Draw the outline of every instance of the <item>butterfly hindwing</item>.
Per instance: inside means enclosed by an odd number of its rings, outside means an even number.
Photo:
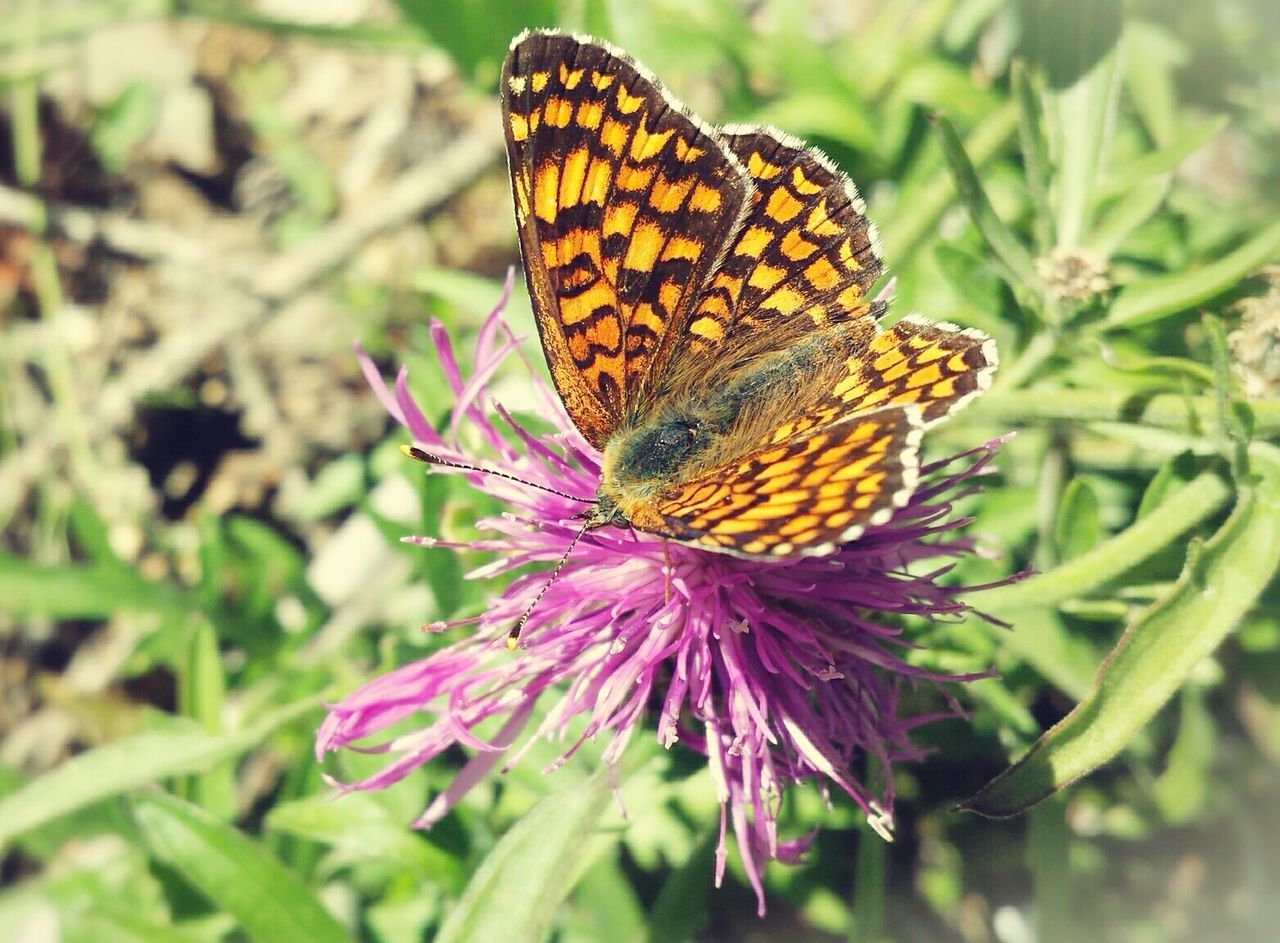
[[[569,414],[587,439],[599,449],[625,418],[642,408],[647,378],[670,351],[688,307],[718,261],[743,212],[751,184],[741,164],[707,127],[688,114],[649,73],[610,46],[561,33],[540,31],[518,36],[507,58],[502,78],[504,121],[526,276],[551,374]]]
[[[754,452],[734,462],[711,469],[658,495],[644,514],[650,530],[716,550],[749,555],[824,555],[860,535],[868,527],[883,523],[911,497],[918,475],[918,451],[922,427],[917,407],[890,407],[850,418]]]
[[[836,354],[840,362],[828,364],[821,374],[799,378],[797,388],[812,390],[816,395],[808,396],[767,432],[762,444],[774,445],[854,416],[890,406],[916,405],[925,428],[942,421],[989,387],[998,361],[994,342],[981,331],[944,322],[930,322],[917,315],[908,315],[886,330],[867,333],[855,325],[841,325],[826,331],[824,341]]]

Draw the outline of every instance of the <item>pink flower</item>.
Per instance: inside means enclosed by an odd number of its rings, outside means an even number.
[[[518,344],[501,318],[507,291],[479,331],[470,373],[464,376],[443,326],[431,326],[444,378],[456,396],[449,433],[438,435],[409,395],[403,368],[392,392],[363,351],[356,351],[371,388],[419,447],[449,461],[481,465],[548,489],[526,486],[501,477],[438,467],[433,470],[466,475],[476,488],[505,500],[512,512],[481,522],[485,537],[464,546],[494,552],[495,561],[470,575],[494,576],[534,563],[542,565],[512,580],[468,638],[366,684],[333,707],[317,734],[317,755],[368,740],[411,715],[424,717],[420,731],[394,740],[387,765],[369,778],[342,786],[343,791],[383,789],[457,743],[476,751],[474,757],[414,823],[425,828],[440,820],[478,780],[522,755],[516,744],[559,734],[574,718],[585,717],[586,727],[562,757],[591,737],[610,736],[604,759],[615,763],[648,714],[656,714],[656,737],[667,748],[679,743],[707,757],[721,810],[716,882],[725,868],[727,826],[731,821],[743,865],[763,909],[762,865],[768,859],[795,862],[815,832],[784,840],[777,835],[776,815],[786,788],[807,778],[832,783],[856,802],[882,837],[892,835],[892,762],[920,757],[907,734],[930,717],[900,717],[897,698],[903,683],[971,680],[974,676],[937,676],[905,662],[899,615],[950,618],[971,610],[957,598],[965,588],[939,584],[946,563],[917,575],[918,563],[971,553],[973,543],[952,533],[965,521],[950,518],[951,501],[974,488],[973,478],[986,471],[998,442],[922,468],[921,482],[907,506],[832,556],[757,561],[713,553],[637,531],[607,527],[587,532],[534,608],[515,654],[506,649],[507,632],[547,583],[546,567],[558,560],[580,526],[574,518],[597,493],[601,456],[576,432],[551,388],[536,380],[542,415],[559,431],[534,436],[491,398],[487,384]],[[876,759],[886,780],[875,796],[849,770],[859,754]],[[467,455],[457,444],[464,427],[488,444],[488,456]],[[506,718],[494,739],[485,742],[472,731],[493,717]],[[534,730],[529,719],[540,699],[550,708]],[[429,537],[409,537],[423,546],[452,546]]]

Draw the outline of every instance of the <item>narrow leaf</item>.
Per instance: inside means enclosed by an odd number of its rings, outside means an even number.
[[[572,889],[571,877],[578,872],[584,845],[595,835],[599,817],[612,790],[609,777],[602,774],[545,798],[507,832],[476,871],[463,896],[443,925],[434,943],[488,943],[497,939],[507,943],[538,943],[546,936],[558,907]]]
[[[899,209],[881,230],[883,242],[896,256],[905,257],[933,230],[938,220],[955,199],[955,187],[952,175],[945,170],[939,170],[927,182],[905,186],[896,205]],[[981,167],[1002,149],[1017,128],[1017,111],[1010,103],[996,109],[973,130],[964,142],[964,149],[975,167]]]
[[[1218,475],[1206,471],[1170,495],[1158,510],[1136,521],[1123,531],[1086,553],[1051,570],[1014,584],[1005,585],[977,595],[982,609],[1002,616],[1010,609],[1053,606],[1067,599],[1085,594],[1107,583],[1153,555],[1222,507],[1230,496],[1230,488]]]
[[[1225,128],[1229,120],[1224,116],[1206,120],[1185,129],[1169,144],[1133,160],[1119,163],[1102,176],[1096,188],[1096,198],[1105,199],[1126,194],[1149,179],[1171,173],[1192,153],[1207,143]]]
[[[1035,289],[1041,284],[1031,256],[1013,233],[996,214],[977,175],[976,171],[950,121],[945,116],[935,115],[931,119],[961,198],[965,203],[978,230],[1000,259],[1026,288]]]
[[[179,695],[182,713],[198,722],[208,735],[217,736],[223,733],[223,710],[226,688],[216,634],[211,623],[199,618],[194,625],[179,681]],[[228,821],[235,813],[235,791],[234,768],[232,762],[223,762],[191,778],[185,795],[217,818]]]
[[[350,860],[377,861],[417,872],[451,893],[460,893],[464,887],[466,874],[460,862],[433,844],[429,837],[408,827],[371,795],[354,792],[335,801],[326,798],[310,797],[277,805],[267,814],[266,825],[270,828],[333,847]]]
[[[4,611],[14,614],[37,613],[54,618],[103,618],[120,611],[157,611],[171,614],[186,613],[190,608],[171,586],[144,579],[131,568],[114,563],[83,565],[41,565],[16,556],[0,553],[0,599],[4,600]]]
[[[296,874],[249,837],[207,815],[202,810],[161,792],[134,799],[134,817],[154,855],[179,873],[220,909],[232,915],[250,938],[265,943],[296,940],[311,943],[346,943],[350,938]]]
[[[1184,571],[1168,595],[1147,609],[1133,622],[1100,669],[1093,691],[1062,721],[1043,736],[1023,759],[1000,775],[961,807],[988,816],[1008,816],[1026,809],[1114,757],[1173,694],[1200,660],[1209,655],[1244,615],[1273,578],[1280,561],[1280,464],[1260,459],[1257,484],[1241,490],[1237,507],[1220,530],[1197,551],[1194,544]]]
[[[1035,59],[1043,65],[1047,84],[1046,106],[1057,173],[1055,180],[1057,246],[1076,246],[1088,223],[1088,215],[1095,199],[1095,186],[1109,137],[1119,84],[1117,63],[1122,17],[1118,0],[1049,0],[1024,6],[1031,18],[1026,28]]]
[[[868,828],[859,830],[853,896],[853,925],[849,938],[852,943],[878,943],[885,938],[885,917],[887,909],[887,897],[888,877],[887,872],[888,844]]]
[[[1052,213],[1049,198],[1049,161],[1040,98],[1029,73],[1022,61],[1018,60],[1012,64],[1011,78],[1015,101],[1018,105],[1019,137],[1027,180],[1027,187],[1032,205],[1037,245],[1042,253],[1047,253],[1053,244]]]
[[[279,727],[318,708],[315,699],[311,698],[283,708],[242,731],[212,738],[191,720],[167,721],[164,727],[97,747],[71,759],[0,800],[0,847],[24,832],[93,803],[167,777],[202,771],[253,748]]]
[[[1212,791],[1212,766],[1217,750],[1218,731],[1214,720],[1205,704],[1202,691],[1193,684],[1185,687],[1180,696],[1180,716],[1177,736],[1169,752],[1166,769],[1152,785],[1151,794],[1167,821],[1174,824],[1189,824],[1200,814]]]
[[[1071,891],[1070,842],[1071,836],[1067,821],[1065,805],[1060,802],[1047,802],[1032,811],[1029,820],[1026,854],[1028,867],[1032,876],[1036,937],[1037,943],[1069,943],[1072,928],[1071,907],[1075,898]]]
[[[1074,558],[1093,548],[1098,542],[1101,534],[1099,501],[1096,492],[1086,479],[1074,478],[1065,488],[1060,502],[1055,529],[1055,541],[1060,559],[1066,560]]]
[[[1131,327],[1152,322],[1195,306],[1231,288],[1264,264],[1280,257],[1280,222],[1276,222],[1234,251],[1212,263],[1190,271],[1170,273],[1130,284],[1117,297],[1104,323],[1110,328]]]
[[[715,851],[718,837],[715,829],[708,829],[703,834],[685,862],[672,872],[659,890],[649,918],[648,943],[684,943],[696,939],[709,919],[710,909],[707,898],[712,888],[708,876],[713,873]]]
[[[66,923],[66,934],[62,939],[68,943],[79,941],[98,943],[204,943],[203,937],[180,930],[169,924],[149,923],[130,914],[113,911],[108,913],[99,908],[93,912],[61,914]]]
[[[1152,138],[1160,145],[1168,144],[1174,137],[1180,122],[1177,86],[1177,72],[1190,58],[1190,51],[1180,38],[1166,28],[1147,21],[1134,19],[1127,22],[1124,40],[1125,82],[1129,96]]]
[[[1102,652],[1089,639],[1068,631],[1057,611],[1040,606],[1029,605],[1022,608],[988,607],[984,604],[983,608],[1013,626],[1012,631],[1002,631],[999,637],[1004,651],[1025,663],[1056,688],[1077,701],[1086,696]]]

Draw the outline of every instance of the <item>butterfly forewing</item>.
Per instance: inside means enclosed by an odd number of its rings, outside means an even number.
[[[686,364],[715,363],[727,352],[773,337],[781,348],[804,333],[841,320],[878,316],[884,306],[873,306],[867,294],[882,271],[877,235],[864,216],[865,207],[853,184],[819,152],[774,129],[733,126],[717,133],[746,167],[755,189],[746,219],[684,328],[685,342],[678,353],[676,370],[686,370]]]
[[[505,129],[526,275],[551,373],[571,418],[591,443],[601,448],[615,429],[642,408],[646,379],[670,350],[679,323],[734,232],[748,196],[750,180],[732,153],[630,59],[605,45],[560,33],[534,32],[517,38],[506,61],[502,78]]]

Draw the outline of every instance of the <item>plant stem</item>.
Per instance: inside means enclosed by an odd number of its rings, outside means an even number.
[[[973,417],[1002,424],[1055,421],[1084,422],[1128,422],[1185,432],[1193,428],[1192,419],[1201,426],[1202,435],[1211,436],[1218,425],[1216,399],[1208,396],[1187,397],[1173,393],[1160,393],[1145,399],[1133,392],[1066,388],[1040,391],[1033,397],[1016,386],[1035,372],[1044,357],[1029,359],[1035,340],[1021,359],[1010,368],[1013,379],[1006,377],[972,406]],[[1280,436],[1280,397],[1250,402],[1256,423],[1255,436],[1260,439]]]
[[[978,594],[980,608],[998,615],[1008,610],[1029,606],[1053,606],[1065,600],[1083,595],[1111,581],[1153,555],[1177,538],[1224,507],[1233,492],[1230,485],[1216,473],[1204,472],[1171,495],[1154,511],[1095,548],[1048,571],[1017,583],[1007,584]]]

